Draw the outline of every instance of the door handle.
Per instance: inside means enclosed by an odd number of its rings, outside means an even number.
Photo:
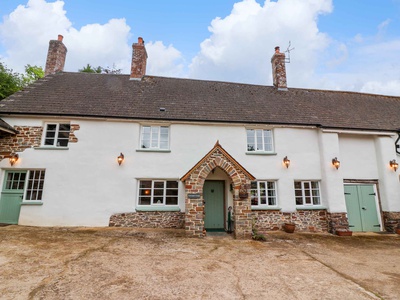
[[[368,210],[364,207],[362,207],[363,210]]]

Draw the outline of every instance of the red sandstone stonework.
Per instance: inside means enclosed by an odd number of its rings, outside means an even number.
[[[205,233],[204,228],[204,209],[203,186],[208,175],[214,168],[219,167],[230,177],[234,191],[233,196],[234,230],[235,237],[240,239],[251,238],[252,232],[252,217],[250,196],[248,192],[251,180],[254,180],[254,176],[249,173],[223,149],[221,145],[217,142],[213,149],[190,170],[181,180],[185,182],[186,189],[185,204],[185,228],[187,235],[195,237],[203,237]],[[189,196],[194,194],[198,194],[199,198]],[[243,192],[247,195],[244,198],[240,197]]]

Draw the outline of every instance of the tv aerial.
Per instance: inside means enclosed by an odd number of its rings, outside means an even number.
[[[283,52],[288,54],[286,58],[285,56],[285,63],[290,63],[290,51],[294,50],[296,48],[292,47],[294,48],[290,48],[291,46],[291,42],[290,40],[287,48],[286,51]]]

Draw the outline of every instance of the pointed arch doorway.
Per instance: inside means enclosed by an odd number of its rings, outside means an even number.
[[[207,201],[204,196],[207,196],[208,183],[205,185],[207,176],[218,166],[230,179],[230,184],[232,185],[233,199],[233,228],[235,238],[251,238],[251,228],[252,224],[250,195],[248,192],[251,181],[256,178],[252,175],[227,152],[217,141],[213,148],[194,166],[180,179],[185,183],[185,228],[187,235],[192,236],[203,237],[206,233],[205,220],[205,216]]]

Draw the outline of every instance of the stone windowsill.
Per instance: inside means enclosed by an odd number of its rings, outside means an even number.
[[[251,206],[251,210],[256,211],[279,211],[282,209],[279,207],[263,207]]]
[[[172,151],[170,150],[154,149],[136,149],[136,152],[154,152],[165,153],[169,153]]]
[[[43,205],[43,202],[39,201],[41,202],[37,201],[33,201],[27,202],[29,201],[25,201],[20,204],[22,205],[34,205],[39,206]]]
[[[310,206],[298,205],[300,206],[296,206],[296,210],[326,210],[327,208],[323,206],[317,205],[319,206]]]
[[[174,206],[170,207],[162,206],[158,207],[148,206],[143,206],[139,207],[135,207],[137,208],[135,210],[138,212],[155,212],[159,211],[164,212],[179,212],[182,210],[178,207]]]
[[[70,148],[66,147],[57,147],[51,146],[53,147],[45,146],[41,146],[37,147],[34,147],[35,150],[67,150]]]
[[[277,153],[275,152],[270,152],[254,151],[248,151],[247,150],[246,155],[265,155],[263,156],[267,155],[265,156],[273,155],[277,155]]]

